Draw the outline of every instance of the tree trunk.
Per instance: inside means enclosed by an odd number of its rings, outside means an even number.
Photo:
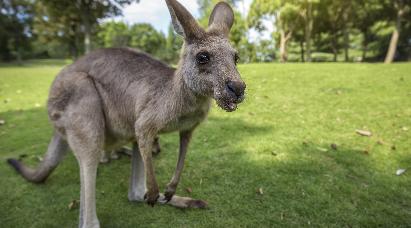
[[[306,48],[307,62],[311,62],[311,35],[313,26],[312,11],[312,1],[310,0],[308,1],[307,10],[307,14],[305,28],[305,38]]]
[[[337,62],[338,51],[337,46],[337,41],[335,35],[333,35],[331,42],[331,47],[334,55],[333,60],[335,62]]]
[[[304,42],[302,41],[300,41],[300,45],[301,57],[301,61],[304,62],[305,62],[305,57]],[[308,58],[307,56],[307,60],[308,62]]]
[[[71,41],[69,45],[70,46],[69,50],[70,48],[70,53],[71,57],[73,60],[77,59],[78,55],[78,51],[75,39],[72,41]]]
[[[17,57],[16,55],[17,59],[17,63],[18,65],[22,65],[23,63],[22,64],[22,59],[21,48],[17,48],[16,53]]]
[[[89,1],[77,0],[77,7],[81,16],[83,25],[84,27],[84,50],[86,54],[90,52],[91,50],[91,17],[90,19],[91,10],[90,6],[91,2]]]
[[[336,50],[334,48],[333,50],[333,61],[336,62],[337,62],[337,56],[338,54]]]
[[[281,29],[280,36],[281,34],[280,43],[280,62],[284,63],[287,62],[288,58],[287,48],[288,40],[290,39],[292,32],[286,32],[282,30]]]
[[[344,56],[345,62],[349,62],[349,33],[347,27],[345,27],[344,30]]]
[[[397,16],[396,25],[395,29],[392,34],[389,46],[384,63],[392,63],[394,59],[396,51],[400,33],[401,27],[401,21],[404,11],[402,8],[398,10]]]
[[[369,41],[368,36],[369,38],[368,28],[361,30],[363,35],[363,39],[361,44],[362,46],[362,60],[360,61],[364,62],[367,56],[365,55],[367,55],[368,47],[368,39]]]
[[[367,51],[368,47],[368,43],[367,42],[363,42],[362,53],[362,62],[364,62],[366,58],[367,53],[368,49]]]
[[[91,50],[91,28],[90,23],[88,17],[89,16],[85,16],[84,27],[84,33],[85,31],[84,38],[84,44],[85,52],[86,54],[90,52]]]
[[[345,62],[348,62],[349,60],[349,30],[348,26],[349,16],[349,12],[350,10],[348,6],[347,6],[346,10],[344,10],[343,18],[344,22],[343,30],[344,54],[344,58]]]

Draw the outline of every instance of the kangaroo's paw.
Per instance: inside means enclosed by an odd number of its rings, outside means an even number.
[[[158,199],[158,203],[162,204],[166,204],[179,208],[192,208],[205,209],[208,207],[208,203],[207,202],[203,200],[193,199],[189,197],[183,197],[175,195],[168,201],[165,196],[166,195],[160,194],[160,196]]]
[[[165,200],[170,201],[174,195],[176,191],[176,188],[173,188],[169,186],[168,185],[164,194]]]
[[[101,157],[100,159],[100,163],[105,164],[109,163],[110,159],[109,161],[109,158],[104,156],[105,157]]]
[[[147,204],[148,204],[153,207],[155,204],[155,203],[159,201],[160,196],[158,190],[156,191],[147,191],[144,197],[145,200]]]
[[[123,146],[119,151],[118,149],[118,153],[120,153],[131,157],[132,155],[132,149],[126,146]]]
[[[115,150],[113,150],[110,155],[110,159],[114,160],[118,160],[120,157],[119,152]]]

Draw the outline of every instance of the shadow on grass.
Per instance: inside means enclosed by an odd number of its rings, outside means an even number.
[[[226,118],[211,116],[195,133],[188,155],[182,180],[177,193],[207,200],[210,204],[210,210],[179,210],[169,207],[149,207],[144,204],[128,203],[127,197],[130,163],[129,159],[123,158],[104,166],[100,166],[97,185],[97,210],[100,221],[105,227],[126,227],[144,224],[151,220],[151,226],[199,226],[206,227],[217,225],[221,227],[233,226],[305,226],[309,224],[316,226],[399,226],[410,223],[411,196],[407,179],[381,172],[371,158],[362,152],[343,145],[336,150],[322,150],[329,145],[305,144],[295,143],[279,154],[273,154],[269,151],[256,150],[260,144],[256,139],[263,138],[277,130],[271,126],[258,125],[233,116]],[[30,225],[34,227],[55,226],[76,226],[78,217],[78,209],[69,211],[66,206],[74,199],[78,199],[79,181],[77,163],[70,154],[44,185],[34,185],[26,182],[20,177],[4,162],[0,162],[1,179],[0,206],[9,210],[0,210],[0,218],[6,218],[1,222],[5,227]],[[35,156],[44,154],[51,134],[51,129],[44,109],[34,109],[29,111],[0,113],[1,117],[7,120],[6,125],[0,127],[0,132],[5,131],[0,138],[0,157],[17,156],[20,152],[31,149],[28,153]],[[161,135],[162,152],[155,160],[156,173],[162,190],[171,177],[176,161],[178,145],[178,134]],[[192,193],[186,192],[185,188],[192,188]],[[31,145],[39,145],[33,149]]]

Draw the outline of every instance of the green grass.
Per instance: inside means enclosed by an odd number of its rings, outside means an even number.
[[[247,87],[247,99],[235,113],[227,113],[214,106],[208,118],[196,131],[189,152],[178,194],[208,200],[210,207],[206,210],[182,210],[166,206],[150,207],[144,204],[128,203],[127,196],[130,167],[130,161],[127,157],[99,167],[97,186],[97,211],[102,227],[297,227],[303,226],[342,227],[405,227],[411,224],[411,64],[396,64],[392,65],[372,64],[252,64],[239,66]],[[6,158],[27,154],[23,160],[32,165],[38,164],[38,157],[45,152],[52,130],[48,121],[45,104],[50,83],[64,62],[44,63],[38,62],[21,67],[3,65],[0,69],[0,118],[7,122],[0,127],[0,227],[76,227],[78,220],[78,209],[69,210],[68,206],[71,201],[79,198],[79,173],[77,164],[72,154],[67,157],[44,184],[36,185],[26,182],[5,163]],[[154,159],[159,186],[165,186],[172,174],[177,157],[178,141],[177,133],[161,136],[162,153]],[[370,137],[358,136],[355,129],[368,129],[374,134]],[[409,168],[401,177],[394,175],[398,168]],[[337,144],[337,151],[330,148],[332,143]],[[189,187],[193,189],[191,194],[185,191]],[[263,194],[256,193],[262,187]]]

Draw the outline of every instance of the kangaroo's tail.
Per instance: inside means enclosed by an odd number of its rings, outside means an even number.
[[[67,142],[56,133],[55,132],[49,144],[48,149],[43,160],[37,168],[38,169],[32,169],[26,166],[20,161],[16,159],[7,159],[7,162],[19,173],[27,180],[34,183],[40,183],[44,182],[47,178],[58,165],[68,150],[68,146]]]

